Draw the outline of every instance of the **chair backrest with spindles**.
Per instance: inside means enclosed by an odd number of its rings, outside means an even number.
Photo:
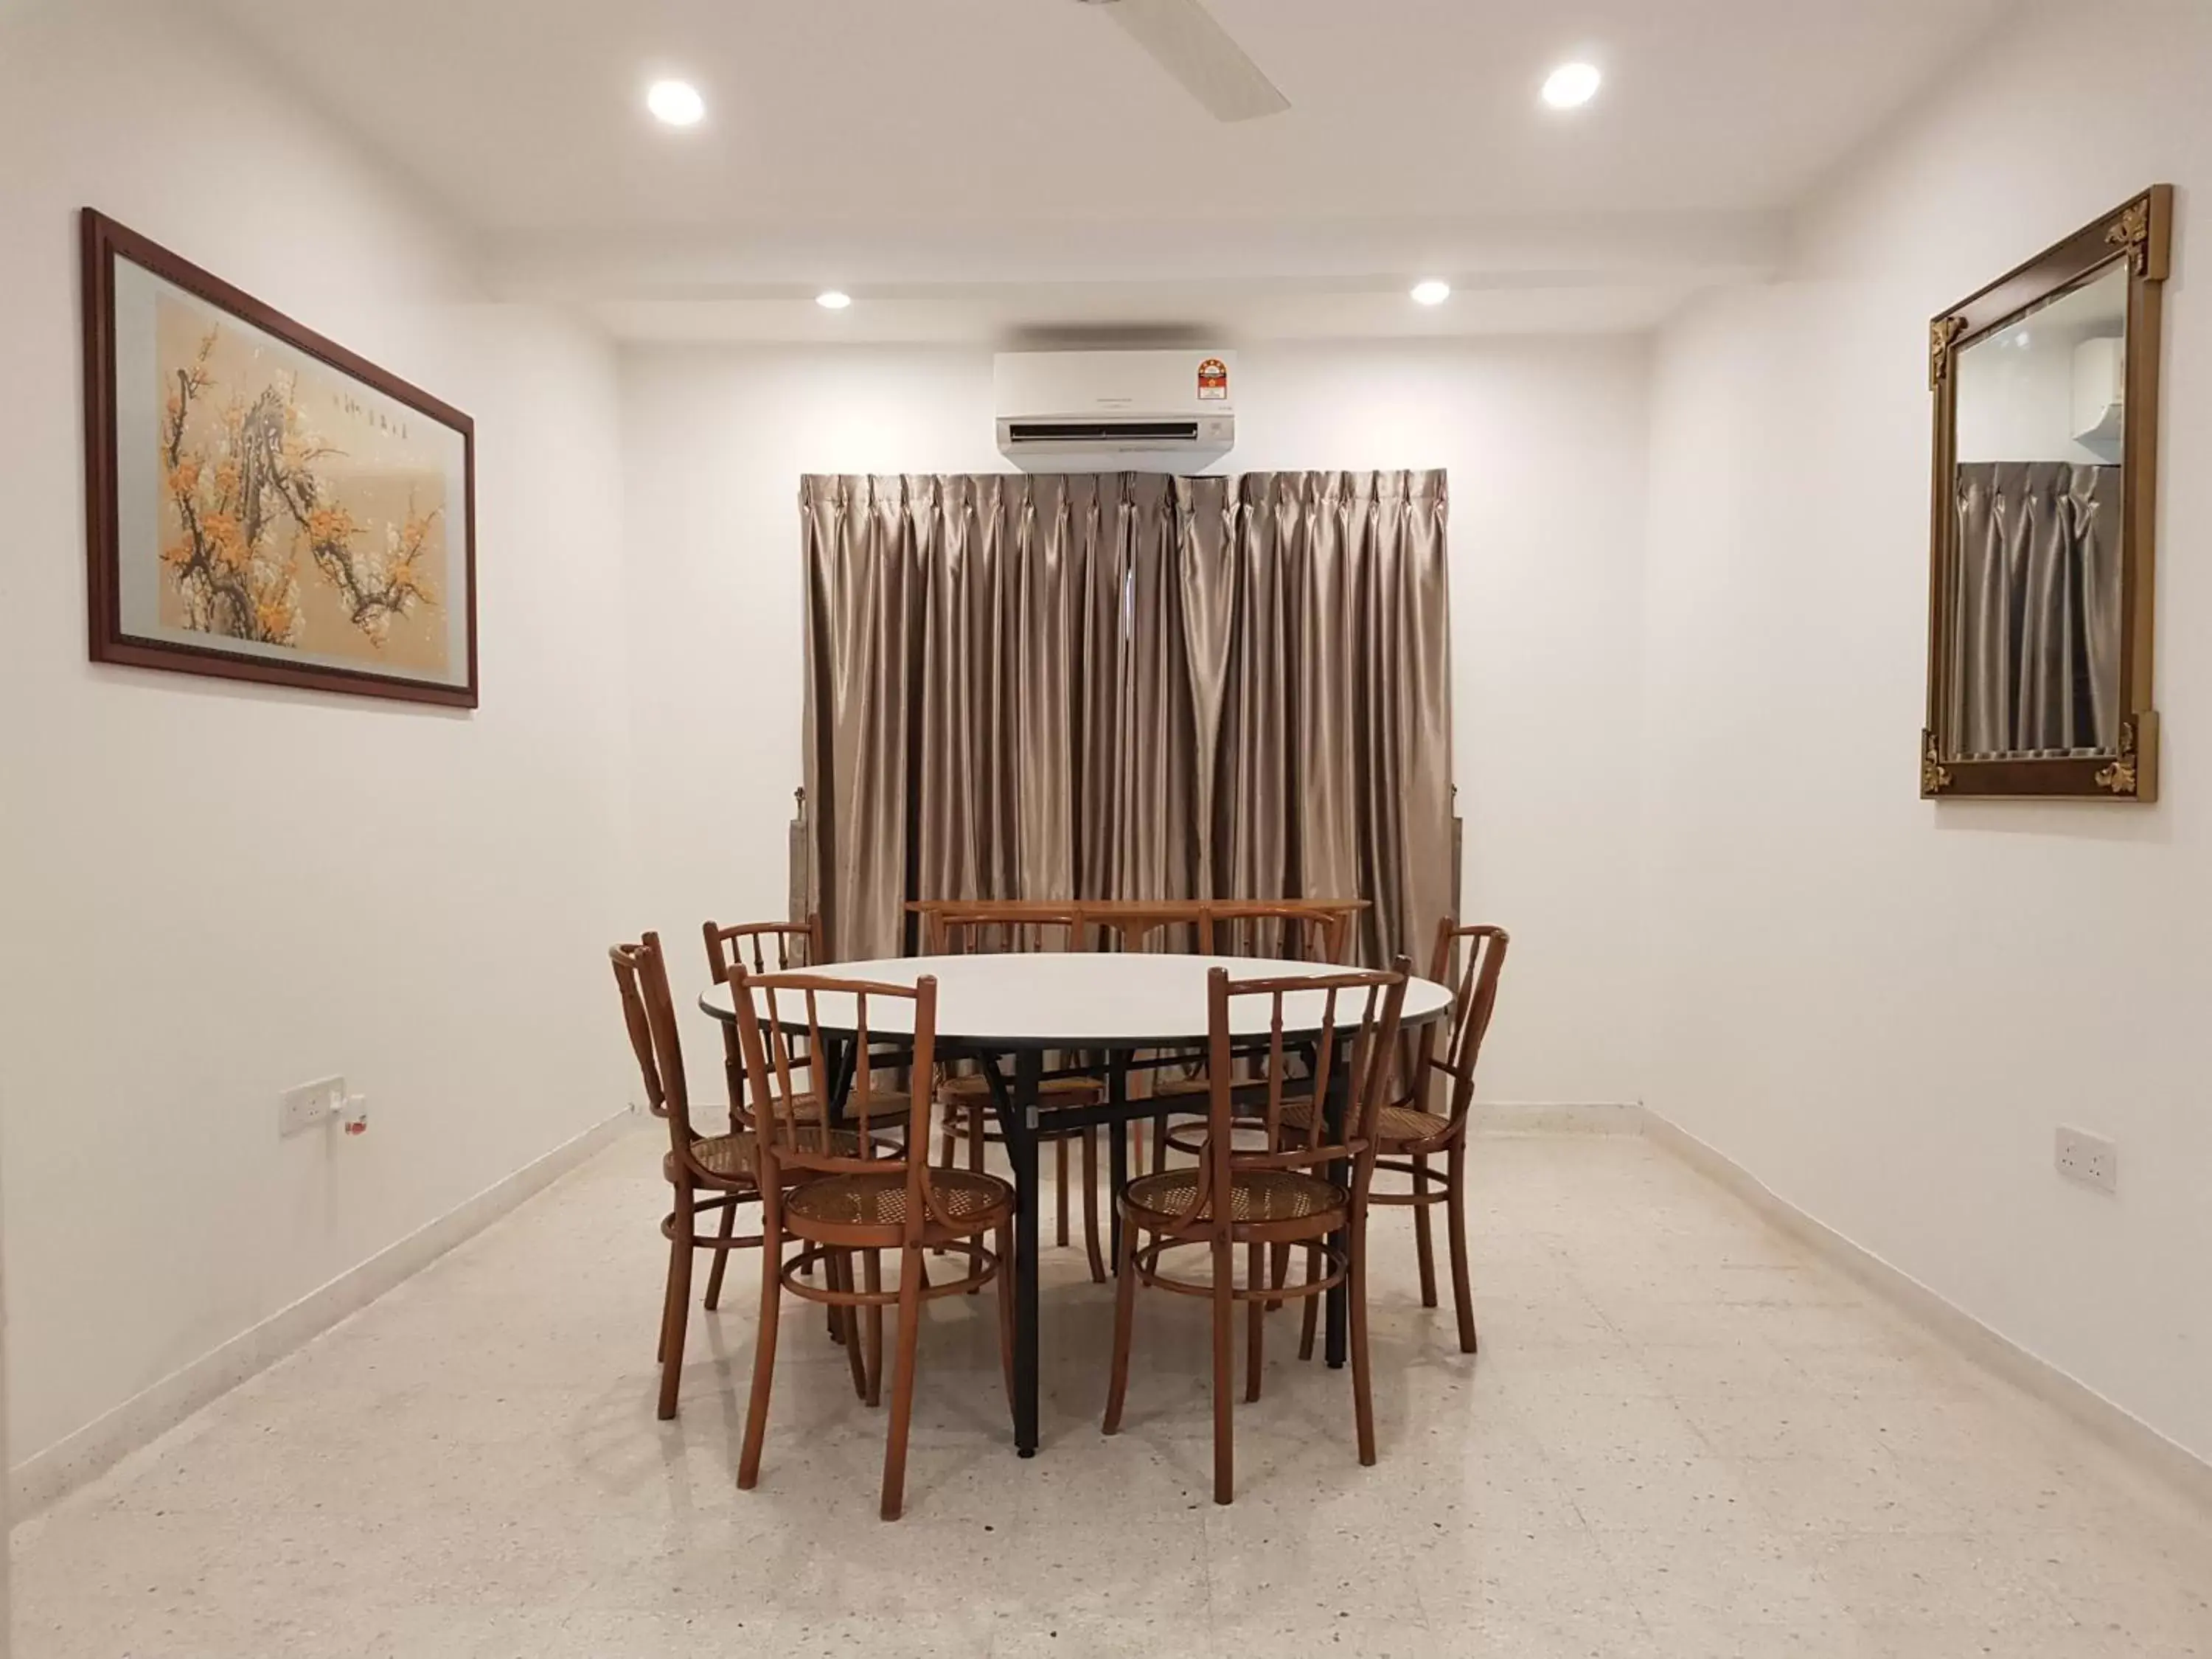
[[[823,952],[820,916],[811,915],[804,923],[766,922],[721,925],[710,921],[702,926],[712,984],[726,983],[732,963],[742,960],[754,974],[817,968],[822,965]],[[745,1120],[744,1061],[734,1023],[722,1023],[726,1071],[733,1127]]]
[[[1364,1192],[1372,1176],[1377,1116],[1387,1099],[1391,1053],[1395,1044],[1411,963],[1401,957],[1389,972],[1352,971],[1326,975],[1235,980],[1223,966],[1208,973],[1209,1033],[1207,1133],[1200,1157],[1201,1173],[1187,1210],[1169,1230],[1170,1233],[1211,1232],[1219,1218],[1231,1215],[1231,1188],[1237,1170],[1272,1169],[1324,1172],[1328,1165],[1351,1161],[1354,1192]],[[1238,1044],[1252,1042],[1251,1020],[1237,1018],[1256,1006],[1267,1012],[1266,1048],[1254,1054],[1249,1075],[1238,1079],[1233,1060]],[[1235,1146],[1235,1129],[1264,1115],[1270,1152],[1248,1152]],[[1346,1096],[1340,1137],[1330,1139],[1322,1106],[1340,1078]],[[1302,1098],[1313,1103],[1302,1128],[1285,1132],[1285,1103]],[[1310,1072],[1291,1073],[1291,1061],[1304,1051],[1310,1054]],[[1256,1111],[1249,1097],[1263,1086],[1266,1097]],[[1286,1019],[1286,1008],[1296,1000],[1298,1016]]]
[[[896,1019],[890,1032],[878,1030],[872,1014],[888,1006],[907,1005],[912,1036],[911,1063],[916,1076],[927,1076],[934,1060],[937,980],[925,975],[911,986],[875,982],[825,973],[750,974],[740,962],[733,965],[729,980],[760,1145],[760,1183],[769,1192],[790,1174],[902,1176],[906,1184],[908,1234],[918,1239],[927,1216],[954,1219],[937,1195],[926,1155],[912,1156],[875,1138],[871,1130],[890,1128],[892,1113],[906,1116],[903,1147],[921,1150],[927,1146],[930,1102],[927,1091],[916,1090],[910,1097],[888,1097],[875,1088],[867,1066],[856,1066],[843,1113],[845,1124],[857,1133],[857,1146],[844,1151],[830,1140],[815,1115],[798,1109],[793,1103],[808,1092],[806,1055],[830,1054],[823,1040],[824,1003],[835,1012],[834,1028],[864,1053],[877,1036],[905,1037]]]
[[[1339,962],[1351,939],[1351,924],[1367,906],[1365,901],[1318,899],[1227,900],[1224,899],[1095,900],[1042,901],[1013,900],[921,900],[908,906],[921,920],[921,948],[933,954],[941,927],[951,936],[995,928],[1003,934],[1026,924],[1032,931],[1050,925],[1070,928],[1077,914],[1086,938],[1082,948],[1162,949],[1237,957]]]
[[[1334,963],[1342,962],[1350,913],[1344,908],[1298,901],[1276,902],[1218,902],[1204,906],[1201,950],[1203,954],[1237,957],[1258,957]]]
[[[934,906],[927,914],[927,951],[931,955],[1006,954],[1077,951],[1084,948],[1085,927],[1085,913],[1078,906],[1024,902],[979,902],[970,904]]]
[[[744,960],[752,973],[781,972],[817,968],[823,965],[820,917],[811,915],[805,922],[754,922],[733,925],[705,922],[702,929],[709,964],[716,983],[726,982],[732,961]]]
[[[1412,1104],[1421,1106],[1438,1073],[1446,1080],[1445,1116],[1462,1124],[1471,1107],[1477,1060],[1492,1018],[1510,938],[1504,928],[1483,925],[1461,927],[1449,915],[1441,922],[1431,964],[1431,979],[1454,987],[1453,1014],[1441,1058],[1435,1053],[1440,1028],[1434,1024],[1423,1028]]]
[[[633,1048],[640,1066],[649,1110],[668,1122],[672,1151],[680,1166],[696,1176],[706,1175],[690,1152],[696,1134],[691,1123],[685,1073],[664,952],[657,934],[648,931],[636,945],[617,945],[609,951]]]

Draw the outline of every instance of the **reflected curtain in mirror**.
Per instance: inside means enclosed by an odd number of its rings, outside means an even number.
[[[1958,547],[1954,576],[1951,726],[1960,757],[2109,754],[2116,751],[2120,727],[2121,549],[2122,474],[2119,467],[2048,462],[1962,463],[1957,469]]]
[[[1180,479],[1139,474],[806,478],[802,488],[808,665],[805,750],[816,895],[833,953],[848,959],[898,954],[906,945],[908,898],[1135,899],[1346,896],[1371,901],[1357,954],[1378,961],[1430,935],[1453,902],[1445,478],[1439,473],[1304,473]]]

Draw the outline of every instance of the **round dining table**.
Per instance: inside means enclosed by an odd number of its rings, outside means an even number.
[[[1132,1060],[1147,1051],[1201,1053],[1209,1038],[1207,980],[1212,968],[1226,968],[1234,980],[1322,977],[1346,971],[1336,965],[1299,961],[1146,953],[1039,952],[908,957],[829,964],[810,973],[909,987],[926,975],[938,980],[936,1043],[939,1058],[975,1060],[989,1082],[1016,1188],[1014,1423],[1017,1453],[1031,1457],[1038,1446],[1039,1098],[1048,1053],[1073,1062],[1058,1073],[1105,1071],[1106,1100],[1094,1106],[1053,1108],[1049,1132],[1109,1125],[1115,1261],[1119,1256],[1119,1192],[1127,1181],[1127,1124],[1159,1111],[1160,1102],[1127,1091]],[[823,1057],[833,1112],[841,1115],[855,1065],[856,998],[817,992],[812,1021],[826,1044],[843,1050]],[[898,1063],[882,1051],[912,1037],[913,1003],[873,998],[867,1009],[872,1065]],[[1311,1044],[1327,1019],[1328,994],[1318,990],[1283,999],[1285,1042]],[[1417,976],[1407,982],[1401,1029],[1445,1018],[1453,1006],[1449,988]],[[1272,998],[1232,1000],[1231,1037],[1246,1046],[1269,1037]],[[1326,1358],[1332,1367],[1344,1364],[1348,1310],[1341,1285],[1326,1297]],[[802,994],[787,991],[756,1002],[757,1012],[790,1030],[805,1030],[810,1018]],[[720,983],[702,995],[701,1007],[721,1021],[736,1018],[730,987]],[[1333,1130],[1340,1124],[1348,1074],[1338,1066],[1323,1106]],[[1346,1030],[1360,1025],[1365,998],[1339,994],[1334,1021]],[[1183,1100],[1174,1109],[1188,1113],[1200,1103]]]

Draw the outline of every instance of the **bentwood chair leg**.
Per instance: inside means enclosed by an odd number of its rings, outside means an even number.
[[[741,1490],[751,1490],[757,1483],[771,1392],[781,1292],[782,1243],[779,1229],[764,1217],[762,1250],[763,1283],[760,1309],[757,1326],[754,1370],[737,1482]]]
[[[676,1258],[686,1248],[679,1237],[672,1241],[670,1261],[665,1277],[664,1301],[656,1346],[656,1365],[665,1363],[668,1354],[670,1334],[673,1320],[670,1304],[676,1293]]]
[[[1138,1282],[1137,1259],[1142,1240],[1134,1228],[1125,1221],[1123,1246],[1118,1267],[1115,1315],[1109,1395],[1102,1426],[1103,1433],[1110,1437],[1119,1431],[1125,1402],[1132,1341],[1135,1294]]]
[[[1064,1133],[1055,1140],[1055,1188],[1057,1205],[1055,1244],[1065,1249],[1070,1243],[1071,1207],[1069,1140]]]
[[[1299,1356],[1300,1361],[1310,1361],[1314,1355],[1320,1309],[1324,1293],[1316,1292],[1302,1297],[1303,1306]],[[1323,1277],[1323,1252],[1319,1245],[1308,1247],[1307,1256],[1306,1282],[1310,1285]]]
[[[1462,1350],[1471,1354],[1478,1352],[1478,1336],[1471,1291],[1467,1233],[1466,1143],[1463,1132],[1449,1152],[1445,1181],[1446,1221]]]
[[[665,1330],[663,1337],[658,1417],[664,1421],[677,1415],[695,1251],[693,1240],[694,1211],[691,1189],[687,1186],[678,1186]]]
[[[872,1408],[880,1405],[884,1347],[884,1311],[882,1303],[872,1301],[865,1310],[866,1403]],[[864,1288],[872,1296],[881,1291],[881,1252],[871,1249],[863,1257]]]
[[[1015,1397],[1014,1361],[1015,1291],[1012,1266],[1014,1238],[1011,1219],[994,1230],[994,1245],[997,1263],[994,1277],[997,1287],[1000,1346],[1003,1379],[1011,1414]]]
[[[921,1305],[918,1246],[910,1246],[902,1252],[902,1260],[890,1414],[886,1445],[881,1507],[881,1517],[887,1522],[899,1520],[902,1509],[903,1490],[918,1345]]]
[[[1153,1153],[1152,1170],[1154,1174],[1162,1173],[1166,1169],[1167,1136],[1169,1126],[1169,1115],[1164,1113],[1155,1114],[1153,1121]]]
[[[1367,1218],[1364,1210],[1353,1217],[1350,1231],[1350,1258],[1348,1272],[1349,1342],[1359,1461],[1363,1466],[1372,1466],[1377,1462],[1371,1379],[1366,1278]]]
[[[1279,1243],[1270,1247],[1271,1261],[1268,1284],[1270,1288],[1279,1289],[1287,1283],[1291,1246],[1289,1243]],[[1267,1311],[1272,1312],[1282,1307],[1282,1299],[1279,1297],[1267,1301]]]
[[[1431,1190],[1428,1157],[1423,1153],[1413,1157],[1413,1192],[1418,1201],[1413,1206],[1422,1307],[1437,1308],[1438,1302],[1430,1214],[1431,1205],[1425,1200]]]
[[[1247,1321],[1248,1329],[1245,1401],[1249,1404],[1261,1399],[1263,1361],[1264,1318],[1267,1304],[1263,1293],[1266,1287],[1262,1279],[1268,1250],[1255,1242],[1247,1248]]]
[[[849,1304],[833,1304],[857,1397],[866,1402],[869,1391],[868,1367],[860,1339],[859,1322],[855,1310]],[[832,1256],[828,1281],[831,1290],[848,1295],[854,1290],[852,1252],[839,1250]]]
[[[1092,1282],[1104,1284],[1109,1277],[1102,1246],[1097,1201],[1098,1169],[1097,1128],[1086,1127],[1081,1133],[1081,1167],[1085,1234]]]
[[[726,1201],[723,1207],[717,1246],[709,1273],[703,1306],[709,1311],[717,1310],[734,1231],[738,1206],[734,1194],[725,1194]]]
[[[1233,1395],[1234,1250],[1225,1230],[1214,1239],[1212,1249],[1212,1326],[1213,1370],[1212,1383],[1214,1462],[1214,1501],[1224,1506],[1233,1502],[1234,1469],[1233,1441]]]

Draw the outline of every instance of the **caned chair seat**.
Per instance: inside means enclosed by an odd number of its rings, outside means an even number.
[[[1201,1073],[1194,1076],[1155,1074],[1151,1089],[1152,1097],[1159,1099],[1197,1097],[1202,1103],[1210,1092],[1210,1080]]]
[[[757,1158],[757,1139],[750,1131],[696,1139],[690,1148],[693,1158],[710,1174],[726,1180],[751,1182],[756,1178]],[[678,1178],[675,1153],[663,1155],[663,1178],[672,1182]]]
[[[1346,1209],[1350,1200],[1344,1190],[1332,1182],[1295,1170],[1237,1169],[1231,1176],[1231,1218],[1233,1223],[1272,1223],[1310,1219]],[[1168,1170],[1133,1180],[1126,1190],[1126,1205],[1133,1220],[1141,1226],[1164,1226],[1179,1219],[1188,1208],[1203,1174],[1199,1167]],[[1198,1211],[1197,1219],[1210,1220],[1210,1200]]]
[[[1453,1127],[1449,1118],[1401,1106],[1384,1106],[1377,1114],[1377,1140],[1383,1150],[1436,1144],[1448,1135]],[[1281,1120],[1285,1127],[1303,1129],[1310,1125],[1310,1101],[1285,1102]]]
[[[1202,1074],[1194,1077],[1155,1078],[1152,1086],[1152,1097],[1170,1105],[1175,1109],[1202,1114],[1211,1092],[1210,1080]],[[1235,1103],[1232,1109],[1237,1115],[1264,1116],[1264,1104],[1255,1101]],[[1285,1103],[1308,1097],[1291,1091],[1298,1086],[1295,1083],[1285,1093]]]
[[[754,1131],[743,1132],[693,1140],[691,1146],[692,1156],[712,1175],[723,1179],[750,1182],[757,1179],[757,1143]],[[860,1139],[855,1130],[838,1130],[830,1133],[830,1150],[836,1156],[859,1157]],[[820,1131],[807,1133],[802,1127],[799,1143],[808,1150],[823,1150]],[[663,1177],[672,1182],[677,1178],[673,1152],[663,1155]]]
[[[872,1091],[868,1101],[871,1127],[879,1132],[904,1129],[912,1107],[909,1096],[902,1091]],[[801,1124],[823,1122],[824,1107],[819,1093],[802,1091],[793,1099],[786,1113],[792,1121]],[[845,1115],[848,1123],[858,1118],[858,1100],[856,1095],[848,1098]]]
[[[903,1170],[898,1173],[833,1175],[806,1180],[789,1192],[782,1206],[786,1221],[801,1224],[809,1221],[832,1227],[904,1227],[908,1219],[908,1187]],[[966,1227],[988,1224],[994,1216],[1012,1211],[1014,1189],[996,1177],[966,1170],[937,1169],[928,1174],[939,1206]],[[926,1224],[937,1226],[933,1215]]]

